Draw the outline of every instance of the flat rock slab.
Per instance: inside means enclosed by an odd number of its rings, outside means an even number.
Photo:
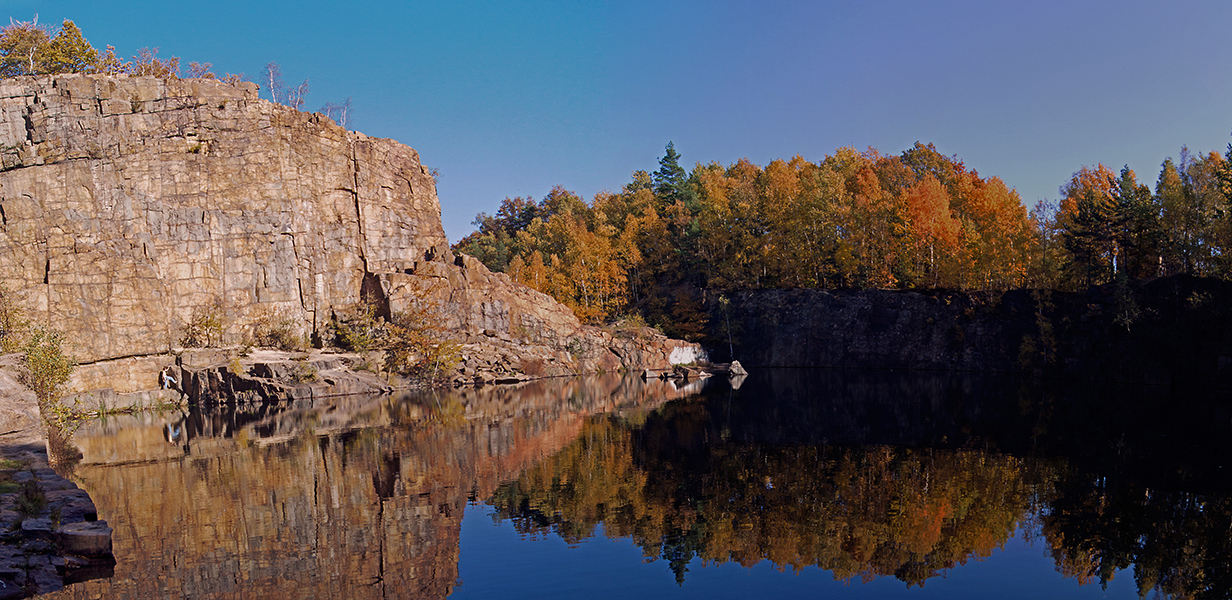
[[[21,526],[22,536],[27,539],[41,539],[48,540],[52,539],[52,524],[50,518],[28,518],[22,521]]]
[[[112,554],[112,530],[105,521],[95,521],[93,522],[80,522],[67,524],[61,527],[56,533],[56,539],[62,552],[66,554],[85,556],[102,556]]]

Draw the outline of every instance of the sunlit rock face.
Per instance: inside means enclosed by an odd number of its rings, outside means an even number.
[[[400,143],[345,130],[328,119],[258,99],[256,84],[229,85],[211,80],[165,80],[149,77],[66,75],[8,79],[0,87],[0,278],[36,320],[67,330],[78,359],[84,362],[165,353],[181,340],[186,322],[216,305],[226,327],[223,344],[242,343],[258,319],[291,318],[303,333],[324,333],[334,309],[366,300],[396,311],[415,305],[429,305],[436,323],[453,330],[456,337],[479,346],[536,347],[527,366],[494,354],[472,368],[472,375],[499,364],[537,376],[622,367],[667,367],[673,346],[660,339],[607,352],[612,341],[583,326],[569,309],[472,261],[451,255],[442,226],[435,184],[415,150]],[[130,365],[83,374],[72,388],[83,392],[110,378],[118,391],[128,392],[155,386],[158,363],[139,370]]]
[[[365,273],[402,271],[422,259],[429,248],[446,248],[434,185],[413,148],[347,131],[325,118],[259,100],[255,83],[236,87],[213,81],[71,75],[6,80],[0,91],[0,214],[0,271],[41,320],[68,329],[84,360],[164,352],[178,340],[180,326],[196,308],[220,300],[238,329],[261,309],[291,315],[308,327],[316,325],[332,306],[357,302]]]

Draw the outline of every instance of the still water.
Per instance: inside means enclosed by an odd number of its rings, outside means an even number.
[[[351,398],[312,406],[228,407],[110,419],[86,425],[74,437],[83,457],[71,472],[112,527],[116,565],[113,577],[73,584],[56,597],[324,598],[773,597],[878,598],[1137,598],[1141,595],[1225,599],[1232,591],[1232,411],[1227,397],[1192,391],[1039,384],[1002,378],[874,372],[771,370],[754,373],[736,387],[719,378],[688,386],[609,376],[396,397]]]

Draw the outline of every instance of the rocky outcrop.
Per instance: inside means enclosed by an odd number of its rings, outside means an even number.
[[[0,161],[6,169],[0,177],[0,271],[41,321],[67,329],[84,361],[166,352],[178,343],[182,326],[194,313],[219,302],[234,337],[264,311],[297,319],[305,330],[319,326],[334,306],[358,302],[364,277],[407,268],[435,247],[446,246],[433,184],[411,148],[344,130],[327,119],[258,100],[254,83],[239,88],[212,81],[74,75],[6,80],[0,87]]]
[[[223,343],[241,343],[263,319],[290,319],[301,332],[324,338],[333,311],[367,299],[394,310],[413,304],[428,305],[442,323],[473,344],[498,335],[536,346],[533,360],[555,357],[564,372],[620,366],[667,368],[662,344],[580,355],[576,349],[602,346],[603,335],[582,327],[568,309],[448,250],[433,179],[411,147],[343,129],[321,115],[305,113],[258,99],[256,84],[229,85],[211,80],[164,80],[147,77],[67,75],[6,79],[0,87],[0,278],[39,322],[66,329],[83,363],[166,354],[178,345],[192,317],[216,313],[226,326]],[[150,389],[149,374],[165,366],[156,360],[82,376],[73,387],[88,390],[100,379],[114,379],[123,388]]]
[[[885,368],[1010,371],[1016,369],[1020,342],[1035,326],[1030,305],[1004,304],[971,294],[933,294],[879,290],[794,290],[768,290],[734,294],[729,308],[716,307],[710,323],[721,326],[730,321],[735,358],[747,366]],[[715,356],[725,357],[727,345],[717,344]],[[727,342],[726,331],[715,331],[715,338]]]
[[[479,260],[460,254],[451,264],[436,261],[421,262],[405,273],[393,273],[381,278],[390,310],[398,313],[419,302],[441,308],[439,314],[445,327],[460,334],[458,340],[465,345],[458,380],[484,383],[589,372],[607,372],[644,369],[666,370],[677,364],[707,361],[707,356],[698,345],[668,338],[650,327],[632,328],[614,331],[582,325],[572,311],[545,294],[514,282],[505,273],[492,273]]]

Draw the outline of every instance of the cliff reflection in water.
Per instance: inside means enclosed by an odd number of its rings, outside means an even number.
[[[574,440],[589,414],[659,403],[685,394],[670,384],[609,376],[419,396],[348,399],[324,408],[233,410],[117,419],[81,428],[74,440],[85,456],[73,473],[114,529],[115,577],[69,586],[59,597],[334,598],[446,597],[457,580],[459,526],[465,504],[474,494],[483,494]]]
[[[60,594],[65,597],[445,597],[457,582],[461,510],[470,498],[487,501],[525,533],[553,533],[573,542],[596,534],[633,539],[649,557],[665,561],[688,589],[688,570],[709,563],[754,564],[767,559],[785,570],[819,567],[842,579],[897,578],[913,586],[995,551],[1014,535],[1025,535],[1051,554],[1060,574],[1083,584],[1132,575],[1143,594],[1153,589],[1174,597],[1226,597],[1232,589],[1232,501],[1224,471],[1232,453],[1227,399],[1155,390],[1048,388],[1004,379],[840,371],[755,372],[737,391],[719,380],[702,391],[612,376],[418,397],[354,399],[320,408],[236,410],[111,421],[82,429],[75,438],[85,457],[74,474],[115,529],[115,578],[78,584]]]

